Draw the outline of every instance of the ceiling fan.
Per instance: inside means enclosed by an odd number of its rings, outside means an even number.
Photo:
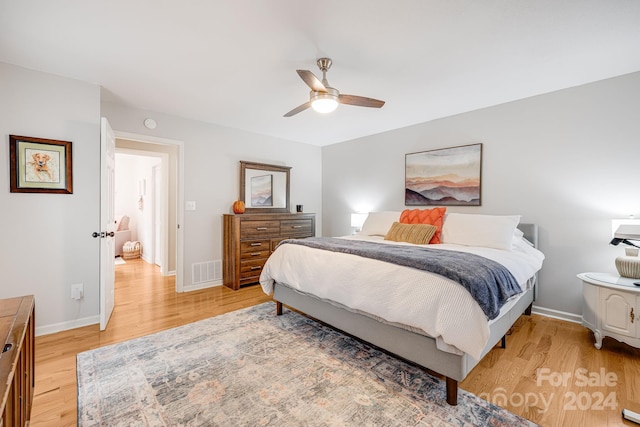
[[[317,64],[322,73],[322,81],[317,78],[313,73],[307,70],[296,70],[299,75],[302,79],[311,89],[309,101],[295,108],[284,115],[284,117],[290,117],[303,111],[310,107],[321,113],[328,113],[334,111],[337,107],[339,103],[358,106],[377,108],[381,108],[385,103],[384,101],[360,96],[341,94],[337,89],[330,87],[326,77],[326,73],[330,68],[333,61],[329,58],[318,58]]]

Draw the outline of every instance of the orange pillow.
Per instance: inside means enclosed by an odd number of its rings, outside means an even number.
[[[436,226],[437,230],[429,243],[432,244],[437,244],[441,243],[441,235],[444,216],[446,212],[446,207],[437,207],[439,208],[427,209],[422,209],[404,210],[401,214],[400,219],[400,223],[409,224],[430,224]]]

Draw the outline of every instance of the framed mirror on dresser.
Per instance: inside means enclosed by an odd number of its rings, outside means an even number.
[[[240,190],[239,199],[245,203],[245,214],[223,214],[223,285],[235,290],[245,285],[257,284],[264,264],[279,242],[285,239],[311,237],[315,236],[315,213],[291,213],[290,196],[290,167],[243,161],[240,161]]]
[[[290,213],[290,171],[291,167],[266,164],[243,161],[240,161],[240,192],[239,199],[245,203],[245,213]]]

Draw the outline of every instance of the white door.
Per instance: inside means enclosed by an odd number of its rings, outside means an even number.
[[[105,330],[111,316],[114,306],[114,292],[115,270],[114,266],[115,254],[115,241],[114,234],[115,230],[114,205],[114,182],[115,160],[115,135],[106,118],[102,117],[101,122],[101,193],[100,224],[101,228],[100,249],[100,331]]]

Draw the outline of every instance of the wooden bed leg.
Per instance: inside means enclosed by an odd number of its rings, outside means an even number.
[[[446,399],[448,404],[453,406],[457,406],[458,388],[458,383],[456,380],[446,377]]]
[[[506,349],[506,335],[502,337],[501,344],[501,348]]]
[[[283,310],[282,309],[282,303],[279,301],[275,301],[276,303],[276,315],[282,315]]]
[[[524,314],[530,316],[532,313],[532,307],[533,303],[531,303],[525,310]]]

